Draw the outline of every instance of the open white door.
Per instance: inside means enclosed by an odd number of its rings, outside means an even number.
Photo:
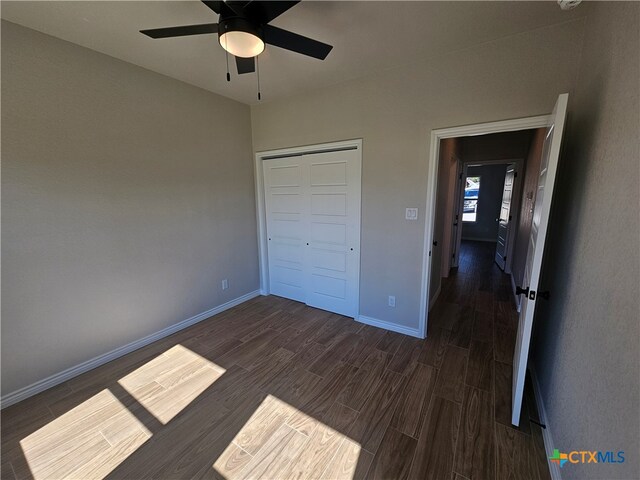
[[[524,295],[519,320],[513,363],[512,408],[512,425],[519,425],[527,364],[536,303],[541,294],[538,290],[546,236],[558,161],[559,157],[568,100],[568,94],[561,94],[550,117],[542,152],[540,171],[533,215],[532,226],[522,287],[518,287],[518,293]]]

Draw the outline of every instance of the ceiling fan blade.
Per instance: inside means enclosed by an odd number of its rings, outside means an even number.
[[[170,27],[153,29],[141,30],[140,33],[141,33],[155,39],[161,38],[185,36],[207,34],[218,33],[218,23],[212,23],[210,24],[204,24]]]
[[[255,57],[247,58],[240,57],[236,57],[236,62],[238,74],[242,74],[251,73],[255,72]]]
[[[274,26],[267,24],[264,28],[264,41],[269,44],[315,58],[324,60],[332,49],[332,46]]]
[[[217,14],[221,14],[221,5],[222,1],[204,0],[202,0],[203,5],[204,4],[213,11]]]
[[[300,0],[294,1],[259,1],[255,0],[250,2],[244,7],[244,11],[248,18],[255,20],[262,24],[268,23],[282,14],[300,2]]]

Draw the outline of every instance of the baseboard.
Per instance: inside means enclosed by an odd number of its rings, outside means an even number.
[[[430,300],[429,305],[429,311],[431,311],[441,292],[442,283],[441,281],[432,299]]]
[[[0,400],[0,408],[4,408],[16,403],[102,365],[179,331],[260,295],[260,291],[256,290],[175,324],[138,340],[91,359],[82,363],[15,391],[3,396]]]
[[[399,325],[389,322],[361,315],[355,319],[355,320],[365,324],[380,328],[415,337],[422,338],[422,337],[418,329]]]
[[[514,296],[514,300],[517,312],[520,313],[521,309],[521,300],[520,295],[516,295],[516,287],[515,280],[512,273],[511,272],[510,276],[513,294]]]
[[[554,444],[544,404],[542,398],[538,381],[533,365],[529,364],[529,371],[532,381],[532,385],[537,407],[540,421],[546,428],[542,428],[543,439],[547,458],[547,462],[552,480],[562,480],[560,469],[558,465],[549,461],[549,459],[553,454]]]

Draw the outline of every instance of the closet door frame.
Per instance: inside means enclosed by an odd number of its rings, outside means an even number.
[[[285,157],[350,149],[355,150],[359,159],[360,169],[362,164],[362,138],[342,141],[281,149],[257,152],[255,156],[255,167],[254,172],[256,201],[258,246],[260,285],[260,294],[265,295],[270,295],[268,247],[265,193],[263,161],[273,158]],[[359,318],[360,294],[361,247],[358,243],[356,252],[357,258],[357,282],[358,298],[354,318]],[[359,215],[359,224],[361,233],[361,214],[360,210]],[[360,171],[360,182],[361,180],[361,169]]]

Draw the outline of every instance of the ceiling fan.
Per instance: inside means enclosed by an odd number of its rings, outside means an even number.
[[[219,15],[218,23],[213,23],[181,26],[142,30],[140,32],[154,39],[163,38],[217,33],[220,45],[229,53],[235,56],[238,74],[250,73],[256,71],[255,58],[264,51],[265,43],[318,59],[324,60],[333,47],[329,45],[268,24],[301,1],[213,1],[201,0],[206,6]],[[227,80],[231,79],[227,71]]]

